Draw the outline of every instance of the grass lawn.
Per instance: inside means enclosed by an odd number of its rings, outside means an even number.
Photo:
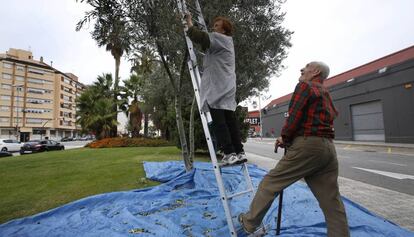
[[[135,189],[156,185],[157,182],[144,179],[145,175],[142,163],[144,161],[155,161],[182,160],[181,151],[174,147],[133,147],[129,148],[112,148],[92,149],[86,148],[52,152],[46,152],[0,159],[0,223],[45,211],[88,196],[102,193]],[[201,157],[205,162],[210,158]]]

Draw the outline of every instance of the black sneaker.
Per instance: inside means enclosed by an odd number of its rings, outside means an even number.
[[[228,154],[224,154],[222,159],[220,163],[221,163],[222,166],[235,164],[237,160],[237,155],[235,153],[232,153]]]
[[[248,161],[247,157],[245,153],[246,152],[241,152],[237,154],[238,159],[238,163],[243,163]]]

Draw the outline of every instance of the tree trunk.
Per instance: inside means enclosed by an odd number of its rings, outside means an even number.
[[[194,160],[195,151],[195,147],[194,142],[195,144],[194,135],[194,114],[196,103],[196,98],[194,95],[193,99],[190,112],[190,118],[189,131],[189,135],[190,151],[189,158],[191,162],[192,164]]]
[[[185,133],[185,131],[182,117],[181,104],[181,99],[178,93],[175,96],[175,104],[176,116],[177,128],[179,135],[182,152],[183,157],[185,165],[187,171],[189,171],[193,168],[191,160],[189,156],[189,149]]]
[[[179,134],[180,141],[182,152],[184,162],[187,172],[194,168],[191,160],[189,156],[189,148],[187,142],[183,121],[181,108],[182,104],[181,102],[182,98],[180,91],[181,91],[181,84],[182,80],[181,80],[184,75],[184,73],[188,56],[188,51],[184,51],[186,52],[184,57],[182,63],[179,76],[178,81],[175,81],[170,69],[168,63],[165,59],[164,52],[160,43],[156,42],[157,49],[164,67],[168,76],[174,91],[175,108],[176,114],[177,129]]]
[[[144,137],[148,137],[148,129],[149,115],[148,113],[144,113]]]
[[[119,78],[120,59],[120,56],[114,56],[115,60],[115,73],[114,88],[113,93],[114,91],[114,103],[113,112],[115,112],[114,118],[117,122],[118,109],[117,104],[118,98]],[[116,137],[118,133],[117,132],[117,125],[114,125],[111,130],[111,135],[112,137]]]

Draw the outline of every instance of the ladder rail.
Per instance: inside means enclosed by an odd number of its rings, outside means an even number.
[[[193,43],[186,33],[188,29],[188,27],[184,18],[186,13],[188,12],[186,2],[185,0],[176,0],[178,8],[181,14],[184,27],[184,34],[189,54],[189,59],[187,64],[192,82],[195,95],[206,140],[212,163],[220,194],[220,198],[222,202],[231,237],[237,237],[237,233],[234,224],[229,203],[228,201],[234,197],[251,192],[254,194],[254,188],[245,162],[243,165],[243,172],[248,189],[239,193],[231,194],[228,195],[225,189],[220,165],[218,163],[214,146],[211,137],[210,131],[208,126],[212,121],[211,115],[209,111],[203,112],[200,95],[200,86],[201,80],[200,71],[197,60],[196,53]],[[197,21],[203,30],[207,31],[207,29],[198,0],[194,0],[196,6],[191,8],[196,11]]]

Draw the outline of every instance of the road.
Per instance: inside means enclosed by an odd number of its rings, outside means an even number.
[[[336,144],[339,164],[339,176],[402,193],[414,195],[414,150],[407,148],[396,148],[374,147],[340,144]],[[281,158],[284,150],[280,149],[279,153],[275,154],[273,148],[274,141],[267,139],[262,140],[258,139],[249,139],[245,145],[245,151],[251,153],[262,156],[272,158],[277,160]]]
[[[83,147],[88,143],[92,141],[70,141],[68,142],[59,142],[64,145],[66,150],[71,149],[79,148]],[[12,152],[13,156],[20,156],[19,152]]]

